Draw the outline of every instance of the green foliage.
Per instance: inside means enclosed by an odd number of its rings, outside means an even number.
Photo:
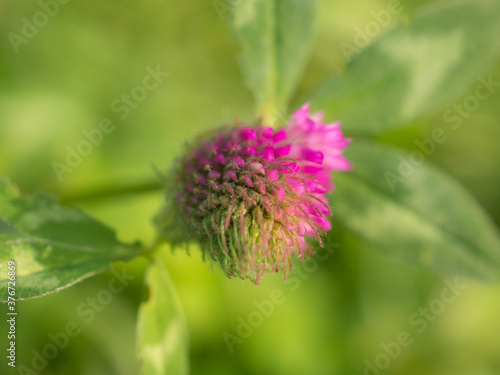
[[[8,261],[14,261],[16,265],[16,299],[28,299],[42,296],[65,288],[107,269],[111,261],[128,259],[139,254],[140,247],[120,243],[112,230],[75,208],[63,208],[54,199],[38,194],[22,197],[7,180],[0,178],[0,264],[6,265]],[[4,301],[8,299],[8,270],[5,266],[0,269],[0,300]]]
[[[335,217],[339,222],[372,247],[413,264],[445,275],[471,277],[482,280],[497,281],[500,275],[500,238],[496,229],[480,207],[470,195],[452,179],[439,170],[429,164],[415,166],[410,162],[406,151],[390,148],[382,144],[357,141],[350,146],[347,154],[354,164],[353,172],[336,175],[337,188],[331,199]]]
[[[146,276],[146,283],[149,287],[149,300],[142,304],[139,311],[137,331],[138,335],[138,346],[139,354],[143,361],[142,374],[147,375],[185,375],[189,373],[188,356],[188,335],[185,320],[180,302],[177,297],[175,290],[164,260],[157,255],[149,266]]]
[[[296,86],[305,65],[312,35],[316,4],[315,0],[248,0],[240,2],[235,6],[231,21],[235,37],[241,48],[241,57],[242,67],[246,83],[256,97],[258,112],[262,112],[266,121],[275,122],[275,110],[283,111],[289,98]]]
[[[344,77],[330,78],[313,96],[311,101],[314,108],[324,110],[328,118],[341,120],[343,127],[348,133],[363,134],[375,134],[405,126],[413,121],[440,109],[463,93],[464,89],[498,58],[500,51],[500,44],[494,35],[500,35],[500,2],[493,0],[470,0],[442,5],[432,5],[418,12],[408,25],[402,24],[387,33],[360,53],[353,61]]]
[[[292,273],[286,284],[272,275],[259,288],[226,280],[197,259],[178,252],[168,260],[191,326],[193,362],[188,366],[188,336],[184,315],[164,260],[157,254],[147,267],[148,300],[140,306],[137,329],[139,351],[145,375],[199,373],[210,374],[261,373],[283,374],[363,372],[366,358],[378,358],[381,342],[389,343],[389,333],[406,328],[409,316],[426,304],[433,277],[370,251],[357,258],[356,238],[392,257],[443,275],[466,276],[482,280],[499,280],[500,244],[498,232],[481,208],[459,184],[428,163],[401,172],[400,156],[407,157],[406,151],[354,139],[346,154],[355,164],[352,172],[335,174],[336,191],[330,196],[335,220],[356,236],[352,239],[338,227],[328,235],[342,243],[334,256],[309,272]],[[122,195],[88,202],[94,215],[117,226],[121,235],[150,240],[152,229],[145,224],[162,199],[161,194],[146,197],[131,189],[126,197],[127,183],[150,177],[149,161],[165,166],[182,147],[182,141],[204,128],[236,116],[249,117],[249,101],[230,53],[233,47],[225,29],[209,5],[191,0],[158,4],[70,2],[15,55],[7,40],[0,48],[4,57],[0,71],[6,82],[1,88],[0,167],[29,190],[37,186],[72,197],[88,191],[99,193],[100,183],[118,186]],[[344,76],[329,79],[312,98],[313,109],[325,110],[328,120],[339,120],[347,133],[371,135],[397,129],[432,114],[457,97],[499,57],[500,4],[493,0],[465,0],[427,7],[360,52]],[[38,194],[24,197],[6,180],[0,178],[0,300],[7,299],[8,260],[17,262],[16,299],[28,299],[60,290],[107,269],[112,261],[129,259],[141,253],[139,246],[119,243],[113,231],[75,208],[62,208],[55,200]],[[305,67],[314,27],[316,0],[223,0],[239,50],[244,79],[257,101],[257,113],[271,124],[284,111]],[[498,307],[493,302],[499,293],[476,288],[475,293],[465,294],[444,320],[425,332],[386,372],[392,374],[455,372],[457,366],[469,373],[498,373]],[[104,335],[109,320],[116,316],[115,327],[130,327],[141,290],[132,286],[101,313],[57,360],[49,361],[47,372],[114,373],[134,373],[139,361],[132,355],[124,356],[120,344],[131,339],[121,328]],[[444,145],[431,158],[439,163],[453,165],[491,212],[498,215],[500,200],[482,193],[484,185],[477,179],[486,176],[493,187],[500,183],[498,157],[474,129],[498,128],[498,100],[492,99],[471,119],[473,139],[456,133],[482,163],[475,164],[462,149],[449,153],[459,142]],[[19,352],[29,361],[33,351],[52,343],[46,333],[61,330],[57,322],[74,320],[80,305],[107,281],[98,277],[65,293],[27,303],[19,329]],[[363,16],[383,3],[369,0],[349,7],[348,2],[323,2],[323,27],[310,85],[336,68],[328,60],[336,51],[330,41],[341,42]],[[50,164],[54,159],[64,161],[66,144],[74,147],[82,139],[81,130],[94,128],[102,116],[113,118],[118,128],[61,183],[57,183]],[[158,63],[172,75],[124,120],[118,119],[110,104],[142,82],[145,66]],[[285,291],[287,307],[274,306],[272,314],[238,346],[239,354],[228,356],[221,332],[237,332],[242,320],[255,316],[276,289]],[[42,8],[36,3],[25,5],[11,1],[0,16],[2,33],[21,32],[24,17],[31,19]],[[39,319],[39,311],[50,312],[51,321]],[[104,346],[113,347],[114,366]],[[370,316],[370,321],[356,322],[357,316]],[[469,161],[463,165],[455,158]]]

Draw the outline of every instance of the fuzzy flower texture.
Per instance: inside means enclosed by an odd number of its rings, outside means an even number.
[[[314,251],[306,238],[315,238],[321,246],[321,235],[332,228],[327,216],[332,213],[325,194],[333,190],[331,171],[348,171],[351,165],[341,154],[351,141],[343,136],[339,123],[322,123],[322,113],[310,114],[309,105],[305,104],[302,108],[295,112],[287,125],[280,129],[262,126],[245,126],[240,124],[223,128],[210,137],[201,139],[179,163],[172,177],[174,201],[168,202],[164,211],[159,217],[159,224],[165,228],[182,219],[184,227],[180,241],[199,240],[203,254],[218,262],[226,275],[249,279],[258,284],[265,271],[283,271],[285,279],[287,271],[292,267],[292,254],[302,259]],[[170,224],[164,223],[167,217],[171,217]]]

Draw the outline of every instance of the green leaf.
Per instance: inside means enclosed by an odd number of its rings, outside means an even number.
[[[149,287],[149,300],[141,305],[139,312],[137,329],[138,335],[138,348],[139,354],[143,361],[142,375],[184,375],[189,373],[188,358],[188,337],[186,324],[181,305],[176,294],[175,289],[163,259],[157,256],[150,265],[146,275],[146,282]]]
[[[241,60],[244,76],[247,84],[255,96],[258,109],[265,116],[265,120],[272,121],[284,110],[288,100],[294,89],[305,65],[313,30],[315,16],[316,0],[246,0],[238,2],[233,11],[231,22],[235,38],[241,47]]]
[[[15,298],[20,300],[38,297],[61,290],[107,269],[112,261],[129,259],[140,252],[140,247],[122,244],[118,242],[113,231],[75,208],[63,208],[53,199],[38,194],[22,197],[8,180],[0,178],[0,301],[8,300],[8,272],[7,263],[12,260],[16,263]]]
[[[478,78],[500,55],[500,2],[496,0],[469,0],[427,7],[419,12],[409,25],[401,25],[391,30],[359,54],[353,61],[344,77],[330,80],[315,93],[311,100],[313,109],[324,109],[329,119],[342,121],[343,127],[348,133],[367,134],[375,134],[405,126],[430,112],[438,111],[465,92],[463,91],[477,79],[480,85],[482,80],[492,78],[490,74]],[[483,94],[489,94],[486,88]]]
[[[353,171],[336,175],[336,189],[332,197],[334,217],[344,226],[368,244],[390,255],[436,272],[449,275],[464,276],[485,280],[497,280],[500,273],[500,238],[497,230],[482,209],[475,201],[459,184],[439,170],[427,163],[418,164],[414,161],[423,161],[414,157],[410,159],[406,151],[379,144],[357,141],[348,148],[347,157],[354,162]]]

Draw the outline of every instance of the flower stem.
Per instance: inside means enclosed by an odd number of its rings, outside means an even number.
[[[121,195],[140,193],[159,191],[163,189],[162,182],[157,180],[148,182],[126,185],[117,185],[101,187],[81,192],[65,194],[64,193],[60,194],[62,204],[70,204],[79,203],[83,201],[89,201],[113,197]]]

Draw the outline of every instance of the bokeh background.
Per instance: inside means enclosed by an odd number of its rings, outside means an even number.
[[[55,16],[15,52],[7,36],[11,31],[20,34],[24,16],[29,19],[41,9],[39,3],[4,0],[0,4],[0,174],[10,176],[24,194],[39,190],[60,197],[66,205],[76,205],[116,229],[120,240],[150,242],[154,236],[151,219],[163,201],[163,192],[153,189],[158,180],[153,165],[163,171],[182,150],[186,141],[203,130],[234,119],[253,120],[253,99],[244,85],[237,61],[238,48],[211,0],[72,1],[60,6]],[[219,270],[203,263],[195,248],[189,257],[182,251],[171,252],[163,249],[185,310],[190,334],[190,358],[192,374],[236,374],[285,375],[363,374],[368,361],[373,363],[382,350],[381,344],[395,341],[401,332],[408,331],[413,340],[381,373],[389,375],[499,375],[500,367],[500,287],[461,280],[468,288],[438,316],[432,316],[422,334],[409,321],[411,316],[440,296],[445,286],[443,279],[386,257],[361,243],[336,226],[326,242],[335,251],[324,261],[317,260],[317,270],[291,273],[299,282],[284,284],[280,275],[267,275],[260,286],[225,278]],[[148,296],[141,282],[146,262],[140,258],[125,267],[136,278],[88,323],[77,308],[104,288],[112,276],[109,272],[51,296],[18,304],[18,365],[32,366],[33,350],[40,352],[50,340],[48,334],[63,331],[67,321],[77,321],[83,331],[51,360],[41,374],[137,375],[140,364],[135,352],[135,320],[139,303]],[[484,101],[429,159],[458,179],[477,199],[499,225],[500,221],[500,90]],[[300,106],[306,97],[325,77],[342,74],[347,64],[339,46],[341,42],[352,43],[357,27],[363,27],[373,16],[370,12],[387,8],[385,0],[338,1],[320,1],[319,21],[311,59],[290,109]],[[110,118],[117,127],[59,182],[51,163],[65,161],[68,146],[74,148],[84,137],[81,130],[97,128],[102,118]],[[256,310],[255,302],[267,301],[275,288],[283,293],[285,300],[231,352],[223,339],[224,332],[236,335],[239,323]],[[123,120],[110,105],[141,83],[149,66],[170,74]],[[443,125],[443,109],[399,131],[382,136],[380,140],[414,151],[414,139],[427,137],[432,129]],[[431,1],[402,1],[405,10],[393,22],[403,19],[415,8]],[[2,352],[6,344],[7,327],[3,316],[0,321]],[[500,62],[485,72],[500,81]],[[2,354],[0,373],[10,373]],[[475,83],[463,96],[473,93]]]

